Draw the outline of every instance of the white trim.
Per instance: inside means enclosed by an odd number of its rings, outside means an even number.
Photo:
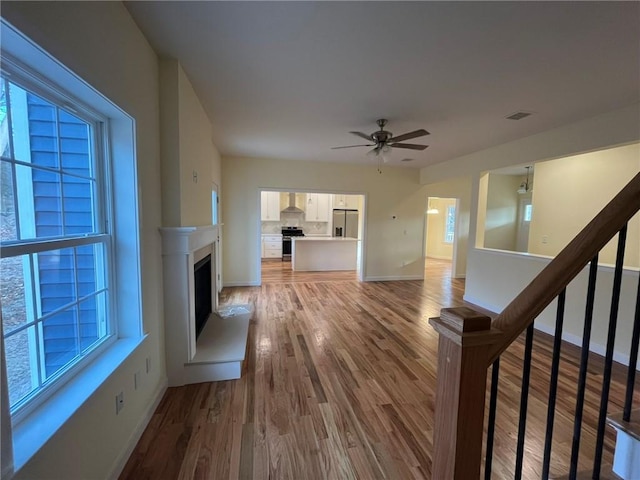
[[[454,262],[453,261],[452,256],[440,255],[428,255],[426,258],[427,263],[429,259],[446,260]]]
[[[498,313],[504,309],[494,305],[490,305],[478,299],[469,296],[465,294],[463,297],[464,302],[470,303],[487,310]],[[569,333],[563,331],[562,340],[579,347],[582,347],[582,337]],[[544,333],[554,336],[555,332],[554,327],[550,326],[534,321],[534,328]],[[590,352],[595,353],[604,357],[606,353],[606,347],[598,343],[590,342],[589,348]],[[629,356],[621,354],[618,352],[614,351],[613,360],[626,366],[629,366]],[[638,363],[636,368],[638,371]]]
[[[110,472],[106,478],[112,480],[118,479],[135,448],[162,399],[168,387],[168,379],[164,377],[153,395],[153,400],[149,405],[142,417],[131,434],[126,444],[126,448],[122,450],[116,459]]]
[[[480,299],[476,298],[470,296],[465,293],[463,296],[463,301],[472,304],[489,311],[497,313],[502,311],[503,309],[502,307],[498,307],[494,305],[487,304],[487,303]]]
[[[256,286],[260,286],[262,282],[258,281],[243,281],[229,282],[225,281],[223,285],[225,287],[243,287]]]
[[[424,277],[421,275],[408,275],[404,276],[400,275],[394,276],[369,276],[365,277],[364,282],[377,281],[407,281],[420,280],[424,280]]]
[[[562,334],[562,340],[568,343],[581,347],[582,345],[582,337],[570,333],[564,332]],[[590,342],[589,349],[590,352],[597,354],[603,357],[606,355],[606,346],[594,342]],[[535,321],[534,322],[534,328],[553,337],[555,333],[555,328]],[[629,365],[629,356],[621,354],[618,352],[614,351],[613,360],[628,367]],[[636,370],[638,370],[638,363],[636,366]]]

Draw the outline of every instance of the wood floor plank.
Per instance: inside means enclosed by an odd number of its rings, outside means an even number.
[[[444,307],[463,306],[464,281],[450,277],[450,263],[429,259],[424,281],[358,283],[355,272],[291,272],[289,263],[276,260],[263,262],[263,286],[224,288],[221,297],[221,305],[251,303],[256,311],[250,322],[247,355],[241,379],[168,389],[123,471],[120,479],[296,479],[430,479],[433,436],[438,338],[426,321]],[[502,355],[493,464],[493,479],[513,478],[524,343],[521,337]],[[535,332],[523,479],[540,478],[548,395],[552,343],[549,336]],[[579,348],[562,344],[551,467],[552,476],[566,475],[571,451],[577,377],[579,369]],[[603,369],[602,357],[590,355],[579,468],[586,471],[592,466]],[[615,364],[608,411],[614,413],[622,410],[625,380],[623,369]],[[616,436],[610,428],[606,432],[604,462],[610,464]],[[640,403],[640,395],[635,391],[634,404]]]

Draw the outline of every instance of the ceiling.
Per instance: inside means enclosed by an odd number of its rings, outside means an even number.
[[[640,89],[640,2],[197,2],[148,1],[124,3],[158,54],[179,59],[212,123],[214,142],[223,155],[372,164],[366,147],[338,150],[329,147],[364,143],[348,131],[374,132],[377,118],[388,118],[387,129],[397,135],[424,127],[431,135],[410,141],[431,145],[424,152],[394,149],[390,164],[413,167],[426,166],[639,102]],[[535,112],[532,116],[516,121],[504,118],[517,111]]]

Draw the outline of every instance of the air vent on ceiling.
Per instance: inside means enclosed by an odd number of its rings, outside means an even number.
[[[512,114],[506,117],[506,119],[515,120],[519,120],[529,116],[533,114],[530,112],[521,111]]]
[[[405,158],[400,161],[405,162],[410,162],[414,160],[415,159],[409,158]]]

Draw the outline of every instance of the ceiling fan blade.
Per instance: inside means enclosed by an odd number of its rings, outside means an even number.
[[[394,148],[402,148],[416,150],[422,150],[426,149],[429,145],[408,144],[404,143],[395,143],[391,145]]]
[[[391,143],[400,142],[422,136],[428,135],[431,134],[427,131],[423,129],[420,129],[415,131],[392,137],[390,141]]]
[[[348,133],[358,136],[369,141],[372,141],[372,139],[371,135],[368,135],[361,132],[352,131]]]
[[[364,144],[362,145],[355,145],[347,146],[331,147],[331,149],[340,149],[357,147],[374,146],[374,144]]]

